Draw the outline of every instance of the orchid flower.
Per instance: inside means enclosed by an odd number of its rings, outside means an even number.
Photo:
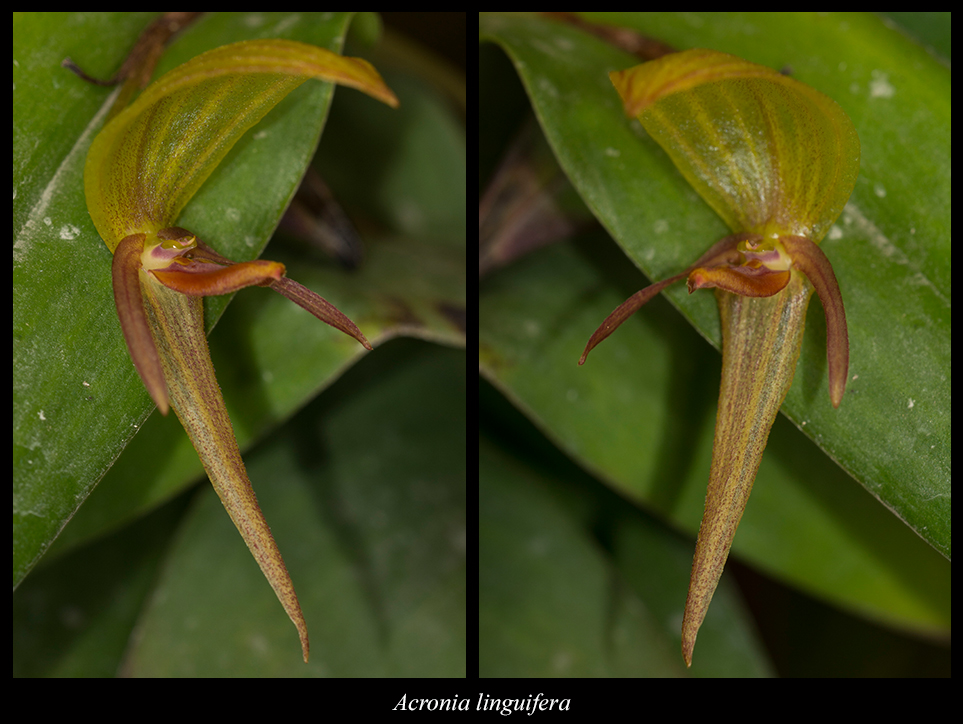
[[[720,215],[734,233],[717,242],[688,269],[639,291],[614,310],[589,339],[579,363],[626,319],[666,287],[685,278],[690,292],[715,287],[723,331],[723,370],[707,499],[696,547],[682,627],[682,651],[686,664],[690,666],[695,640],[720,577],[754,481],[771,426],[791,384],[800,350],[808,303],[815,288],[825,311],[830,403],[838,408],[845,390],[849,359],[848,336],[841,292],[828,258],[818,245],[841,212],[854,187],[859,168],[859,140],[852,122],[839,105],[814,89],[768,68],[716,51],[697,49],[669,55],[610,75],[628,116],[636,116],[702,198]]]
[[[205,335],[201,297],[231,293],[247,286],[266,286],[286,296],[328,324],[348,334],[370,350],[371,346],[353,322],[318,294],[285,277],[283,264],[263,260],[235,263],[217,253],[189,231],[174,225],[182,210],[240,137],[289,93],[310,78],[352,86],[394,107],[399,101],[366,60],[343,57],[321,48],[286,40],[254,40],[223,46],[202,54],[164,75],[104,127],[91,146],[84,171],[87,206],[98,232],[113,254],[112,281],[120,326],[132,360],[148,392],[163,415],[173,407],[190,438],[219,497],[299,633],[305,663],[310,655],[307,629],[292,582],[249,481],[215,375]]]

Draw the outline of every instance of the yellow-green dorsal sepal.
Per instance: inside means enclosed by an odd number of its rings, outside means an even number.
[[[854,187],[859,168],[859,140],[853,123],[838,103],[809,86],[770,69],[724,53],[700,48],[673,54],[609,75],[629,114],[637,117],[650,135],[663,147],[683,175],[734,232],[756,232],[768,239],[783,235],[804,236],[818,244],[841,212]]]
[[[173,70],[148,87],[140,97],[105,126],[91,146],[85,169],[85,188],[89,212],[100,235],[112,253],[123,238],[135,233],[153,234],[172,225],[184,207],[241,136],[296,87],[310,78],[350,85],[394,107],[398,101],[367,60],[345,57],[316,46],[285,40],[253,40],[222,46],[200,55]]]

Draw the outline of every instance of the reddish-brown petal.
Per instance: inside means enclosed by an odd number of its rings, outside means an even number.
[[[590,338],[579,361],[579,366],[584,363],[590,351],[613,332],[619,326],[645,304],[653,298],[661,291],[673,283],[680,280],[685,276],[684,272],[649,286],[637,292],[620,305],[603,321]]]
[[[263,260],[257,260],[221,267],[214,264],[194,261],[186,264],[173,264],[165,270],[155,270],[151,272],[163,285],[175,291],[192,296],[212,296],[230,293],[249,286],[269,286],[283,277],[286,268],[281,263]]]
[[[685,277],[696,268],[703,265],[729,264],[736,262],[740,257],[735,248],[741,241],[757,238],[756,234],[740,233],[723,238],[715,244],[691,266],[683,272],[656,283],[637,292],[619,306],[607,317],[593,334],[587,344],[579,361],[579,366],[584,363],[590,351],[614,331],[620,325],[640,308],[665,288]]]
[[[698,289],[716,287],[745,297],[770,297],[781,291],[789,282],[790,272],[773,272],[763,267],[744,266],[732,267],[699,268],[692,271],[688,279],[688,287],[690,293]]]
[[[128,236],[121,240],[115,249],[112,264],[112,281],[116,307],[123,334],[132,360],[146,388],[162,414],[166,415],[169,408],[167,387],[161,363],[145,312],[139,275],[146,234],[139,233]]]
[[[152,271],[156,278],[164,285],[176,291],[193,296],[206,296],[229,293],[247,286],[257,285],[270,287],[313,314],[322,321],[354,338],[368,350],[372,349],[366,338],[350,319],[322,297],[298,283],[284,277],[284,264],[263,260],[235,264],[198,240],[197,246],[165,269]]]
[[[270,287],[308,311],[322,321],[354,338],[368,350],[373,349],[357,326],[345,315],[333,305],[319,295],[287,277],[283,277],[270,284]]]
[[[799,236],[787,236],[780,239],[793,261],[793,266],[803,272],[813,285],[824,308],[826,322],[829,389],[832,403],[835,409],[840,405],[845,389],[848,373],[849,350],[848,331],[844,307],[840,289],[829,260],[819,246],[807,238]]]

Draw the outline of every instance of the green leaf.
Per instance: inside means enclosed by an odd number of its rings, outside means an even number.
[[[948,626],[945,569],[915,537],[919,534],[944,555],[950,554],[949,501],[949,73],[921,50],[868,15],[722,15],[694,27],[683,14],[605,17],[681,47],[712,47],[775,68],[790,67],[795,77],[833,98],[854,119],[862,144],[862,166],[852,199],[822,244],[839,278],[850,326],[851,372],[844,404],[833,412],[826,389],[826,351],[821,309],[813,304],[796,378],[782,411],[828,454],[818,462],[813,445],[778,421],[732,552],[782,578],[863,615],[929,630]],[[599,368],[578,370],[574,364],[590,333],[614,307],[647,282],[601,248],[598,238],[588,238],[568,251],[546,251],[482,285],[481,369],[571,456],[631,498],[644,502],[693,534],[697,529],[705,494],[719,368],[702,361],[707,351],[695,340],[678,347],[682,317],[718,348],[721,337],[713,296],[676,290],[666,294],[684,317],[657,306],[620,328]],[[481,38],[497,42],[513,62],[562,169],[625,254],[655,281],[677,273],[728,231],[715,212],[698,197],[665,154],[634,121],[628,122],[606,76],[640,61],[568,25],[530,16],[482,15]],[[858,494],[833,459],[910,527]],[[482,105],[497,116],[500,105]],[[482,129],[498,125],[485,116]]]

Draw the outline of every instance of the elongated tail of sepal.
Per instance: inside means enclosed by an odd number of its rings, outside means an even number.
[[[745,297],[717,290],[723,333],[723,367],[712,460],[704,513],[695,551],[682,629],[682,652],[687,665],[691,665],[695,641],[722,573],[733,540],[751,491],[772,424],[791,385],[801,346],[807,308],[813,289],[801,273],[793,272],[789,284],[779,293],[770,297]]]
[[[142,274],[142,284],[147,314],[167,381],[172,406],[191,440],[217,494],[286,612],[298,630],[304,662],[308,662],[309,648],[307,628],[293,584],[280,552],[258,503],[239,451],[233,430],[214,371],[204,330],[202,299],[173,292],[148,274]]]

